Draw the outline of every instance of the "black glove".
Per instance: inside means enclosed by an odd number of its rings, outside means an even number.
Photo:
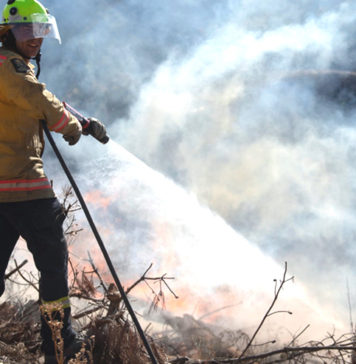
[[[94,118],[89,118],[87,119],[91,122],[87,128],[83,129],[83,134],[85,135],[89,135],[89,134],[95,138],[100,141],[104,140],[104,138],[108,136],[107,135],[106,129],[103,123],[101,123],[98,119]]]
[[[70,145],[72,145],[76,144],[79,140],[82,133],[80,131],[74,134],[68,135],[63,135],[64,140]]]

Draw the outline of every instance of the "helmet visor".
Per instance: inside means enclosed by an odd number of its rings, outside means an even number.
[[[44,23],[42,14],[32,14],[30,21],[25,23],[13,23],[12,29],[11,29],[17,41],[26,41],[31,39],[40,38],[52,38],[57,39],[61,44],[61,39],[59,33],[56,21],[54,17],[48,14]],[[35,16],[38,15],[40,16],[40,18]]]

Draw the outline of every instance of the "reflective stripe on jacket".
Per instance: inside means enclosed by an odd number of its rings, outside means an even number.
[[[35,76],[32,65],[27,65],[21,56],[0,46],[0,202],[12,202],[54,197],[54,193],[43,169],[42,155],[44,146],[43,130],[39,120],[45,119],[50,130],[68,136],[78,134],[81,130],[81,125],[75,117],[64,109],[62,102],[46,89],[45,84],[40,83]]]
[[[40,179],[28,180],[16,180],[0,181],[0,192],[7,191],[11,192],[16,191],[28,191],[45,189],[49,189],[51,188],[51,184],[49,182],[47,178],[38,178]]]

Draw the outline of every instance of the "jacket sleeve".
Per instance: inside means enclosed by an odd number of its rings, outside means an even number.
[[[5,75],[1,81],[5,95],[10,103],[14,103],[19,107],[27,112],[32,117],[40,120],[45,119],[50,130],[69,136],[76,135],[81,132],[82,127],[78,120],[70,113],[65,109],[62,103],[57,97],[47,90],[45,84],[39,82],[32,71],[21,58],[12,57],[5,62],[1,67],[5,67]]]

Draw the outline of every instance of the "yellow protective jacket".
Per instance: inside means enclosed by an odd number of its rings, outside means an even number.
[[[81,125],[75,117],[64,109],[62,102],[46,89],[45,84],[39,83],[33,71],[34,66],[26,64],[23,58],[18,54],[0,47],[0,202],[14,202],[54,197],[54,193],[43,169],[43,162],[41,158],[44,147],[43,131],[39,120],[46,120],[49,130],[70,136],[81,132]]]

